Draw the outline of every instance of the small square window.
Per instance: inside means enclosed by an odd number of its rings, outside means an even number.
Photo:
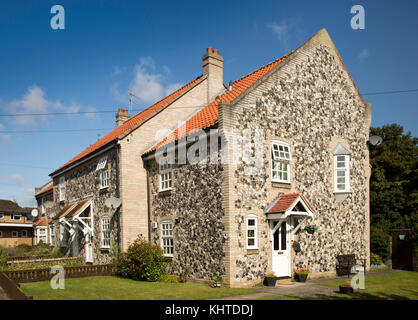
[[[17,238],[18,236],[18,231],[12,231],[12,236],[13,238]]]

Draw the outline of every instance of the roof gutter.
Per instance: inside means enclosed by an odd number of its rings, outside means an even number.
[[[83,158],[80,161],[73,164],[67,167],[65,167],[61,169],[59,169],[49,175],[52,178],[54,178],[72,169],[77,166],[78,166],[99,155],[109,150],[117,145],[117,142],[118,138],[114,140],[117,141],[112,143],[109,146],[99,151],[93,151],[93,152],[90,156]]]

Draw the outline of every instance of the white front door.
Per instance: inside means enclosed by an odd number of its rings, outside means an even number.
[[[79,242],[78,235],[78,228],[76,228],[74,229],[73,242],[73,250],[72,255],[73,257],[77,257],[79,253],[79,245],[78,240]]]
[[[270,224],[271,231],[274,231],[272,235],[272,270],[277,277],[285,277],[290,276],[290,236],[289,238],[290,225],[288,219],[282,221],[281,224],[274,232],[276,225],[281,221],[271,221]]]
[[[90,233],[87,233],[85,239],[86,240],[85,243],[86,261],[86,262],[91,263],[93,263],[93,251],[91,237]]]

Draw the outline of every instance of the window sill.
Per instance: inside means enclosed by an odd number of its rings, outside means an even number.
[[[282,182],[272,181],[272,187],[275,188],[280,188],[291,189],[291,183],[289,182]]]
[[[258,255],[259,253],[259,249],[257,248],[247,248],[246,252],[248,256],[249,255]]]
[[[101,247],[100,250],[103,251],[110,251],[110,247]]]
[[[170,195],[172,190],[173,189],[169,189],[165,190],[161,190],[159,191],[159,195],[163,196]]]
[[[169,256],[164,256],[165,260],[168,261],[172,261],[173,260],[173,256],[171,255]]]

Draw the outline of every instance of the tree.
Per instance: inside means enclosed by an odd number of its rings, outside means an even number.
[[[418,163],[417,157],[418,153],[417,143],[418,139],[415,137],[411,137],[411,133],[404,134],[402,126],[395,124],[371,128],[371,134],[383,137],[383,143],[376,147],[370,146],[370,163],[372,167],[372,171],[370,183],[370,201],[371,235],[372,239],[371,246],[371,251],[385,257],[387,251],[383,248],[389,244],[382,244],[378,239],[382,239],[382,232],[389,237],[392,229],[407,228],[414,228],[415,238],[418,227],[417,209],[418,199],[417,181]]]

